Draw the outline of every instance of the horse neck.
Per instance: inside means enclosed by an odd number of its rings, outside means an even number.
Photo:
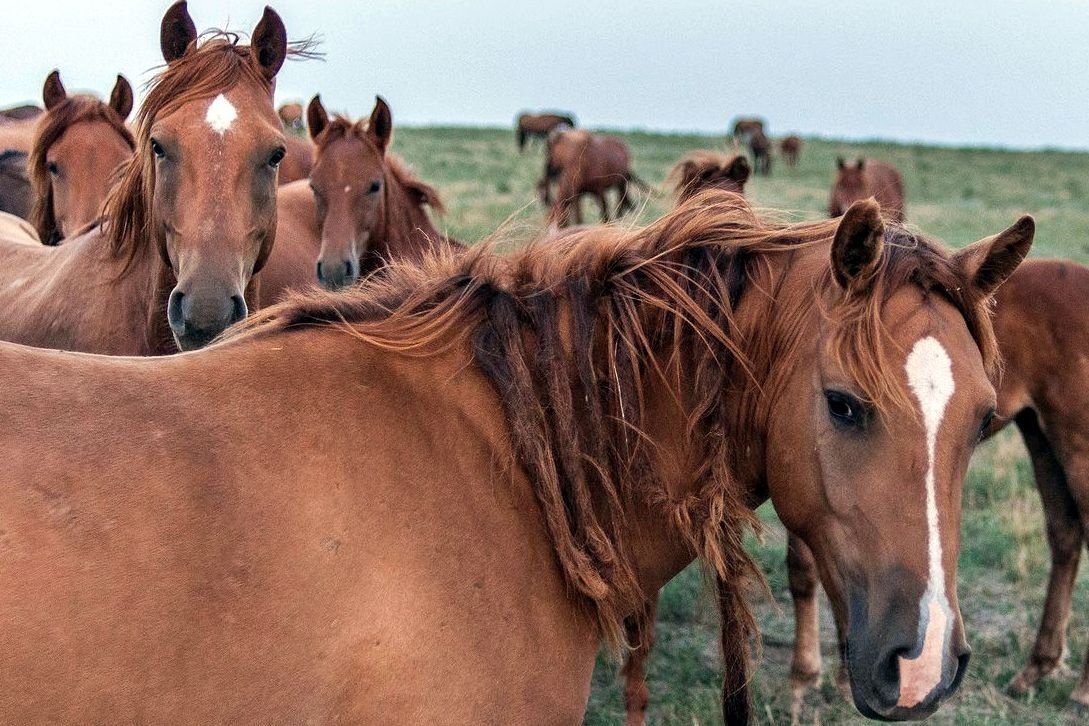
[[[443,239],[443,235],[435,228],[423,207],[410,197],[407,190],[396,175],[387,169],[383,186],[383,203],[376,226],[379,231],[374,249],[385,258],[401,258],[418,259],[422,257],[423,253]]]

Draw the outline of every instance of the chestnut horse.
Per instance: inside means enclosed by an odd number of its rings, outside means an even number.
[[[264,311],[205,351],[159,359],[112,359],[1,345],[0,510],[6,512],[0,559],[0,709],[11,721],[126,722],[579,723],[600,644],[622,640],[623,619],[698,556],[718,578],[728,651],[753,622],[740,593],[756,569],[741,543],[754,506],[770,496],[784,520],[811,545],[848,628],[855,699],[864,713],[890,718],[925,717],[959,687],[968,656],[956,595],[960,487],[977,431],[995,403],[989,376],[997,361],[988,314],[991,292],[1018,263],[1032,240],[1030,221],[954,255],[899,228],[885,228],[876,203],[857,203],[840,219],[797,225],[765,224],[734,194],[713,191],[697,196],[644,230],[592,227],[506,256],[479,249],[390,267],[345,293],[317,291]],[[731,724],[748,715],[744,693],[726,693]]]
[[[985,434],[990,437],[1012,422],[1018,427],[1031,459],[1043,507],[1052,562],[1046,600],[1036,640],[1028,663],[1009,684],[1010,693],[1023,695],[1063,662],[1075,578],[1089,525],[1089,447],[1083,434],[1089,430],[1089,395],[1085,383],[1089,374],[1085,349],[1089,334],[1089,321],[1083,301],[1089,297],[1089,268],[1063,260],[1028,260],[995,295],[994,327],[1004,363],[998,394],[998,415]],[[796,635],[791,681],[798,703],[806,690],[819,681],[821,666],[819,646],[817,588],[819,581],[812,554],[801,540],[791,536],[787,562],[795,611]],[[1069,696],[1080,709],[1089,709],[1089,654],[1085,655],[1080,681]]]
[[[286,130],[302,133],[305,129],[303,118],[303,107],[301,103],[295,102],[290,102],[281,105],[277,110],[277,113],[281,119]]]
[[[538,114],[522,113],[516,118],[516,140],[520,152],[524,150],[527,141],[535,137],[546,140],[551,132],[560,128],[576,128],[576,123],[573,114],[555,112]]]
[[[89,95],[68,95],[61,81],[59,72],[55,70],[46,79],[43,90],[46,112],[40,119],[28,163],[28,172],[34,195],[34,206],[30,219],[43,243],[54,244],[98,220],[103,202],[116,179],[116,170],[134,154],[135,142],[125,122],[133,107],[133,93],[129,82],[119,74],[107,104]]]
[[[444,207],[435,189],[415,177],[398,157],[388,152],[393,130],[392,114],[386,101],[378,96],[370,118],[354,122],[340,115],[330,119],[318,95],[308,105],[308,126],[317,148],[315,165],[308,184],[297,182],[281,189],[279,197],[280,226],[277,245],[261,278],[262,300],[276,300],[281,292],[317,281],[329,289],[345,288],[395,258],[417,260],[442,248],[464,249],[461,244],[438,231],[432,224],[425,207],[442,214]]]
[[[837,160],[837,175],[834,181],[829,204],[829,216],[834,217],[841,215],[855,201],[873,196],[877,200],[886,216],[892,221],[899,222],[904,220],[905,197],[903,183],[900,173],[892,165],[879,161],[860,157],[854,165],[848,164],[842,157]]]
[[[751,167],[744,155],[734,154],[730,155],[708,150],[699,150],[689,153],[676,163],[667,176],[667,180],[672,180],[679,201],[684,201],[702,191],[710,189],[719,189],[744,195],[744,186],[751,174]]]
[[[635,207],[630,199],[630,185],[634,185],[649,193],[649,186],[633,172],[627,144],[615,137],[601,135],[582,130],[563,130],[549,135],[544,175],[537,185],[543,204],[550,205],[549,216],[550,224],[563,227],[570,223],[573,215],[575,225],[583,223],[579,199],[585,194],[593,195],[598,201],[602,222],[608,222],[612,218],[606,193],[612,189],[616,190],[618,198],[616,213],[619,217]],[[551,196],[551,186],[554,182],[558,186],[555,198]]]
[[[803,143],[801,138],[795,135],[790,135],[780,140],[779,146],[781,155],[788,166],[792,168],[796,166],[799,159]]]
[[[753,158],[753,162],[756,172],[764,176],[770,175],[771,169],[772,144],[762,130],[756,128],[749,136],[749,147]]]
[[[293,133],[287,133],[284,142],[286,151],[285,156],[280,165],[279,170],[278,183],[284,185],[309,177],[313,168],[315,149],[313,144],[307,139]]]
[[[167,67],[155,78],[137,118],[136,153],[122,169],[120,181],[107,198],[102,224],[58,247],[33,247],[0,238],[0,338],[32,345],[115,354],[150,354],[198,348],[248,312],[245,296],[254,294],[249,282],[268,256],[276,232],[276,167],[284,153],[282,128],[272,106],[273,81],[288,52],[284,27],[278,15],[268,8],[252,35],[252,46],[237,45],[235,36],[216,34],[198,46],[195,27],[183,0],[172,5],[162,20],[161,45]]]

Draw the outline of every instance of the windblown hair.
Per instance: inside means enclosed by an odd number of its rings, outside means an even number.
[[[52,185],[47,167],[47,157],[49,150],[69,128],[79,123],[99,121],[105,123],[124,140],[131,149],[135,149],[134,139],[125,122],[109,104],[89,95],[75,95],[69,97],[42,115],[39,121],[35,138],[28,160],[28,173],[33,192],[34,200],[30,221],[37,231],[40,239],[47,244],[55,244],[59,239],[54,209]]]
[[[726,154],[710,150],[697,150],[688,153],[673,166],[667,176],[667,182],[673,185],[678,200],[684,200],[710,187],[716,187],[742,194],[745,182],[752,170],[744,155],[736,154]]]
[[[642,601],[625,527],[627,507],[638,501],[663,513],[721,583],[734,583],[739,594],[759,573],[742,546],[743,533],[756,521],[734,476],[746,445],[767,415],[769,383],[798,361],[788,342],[814,330],[812,292],[828,299],[827,315],[843,324],[835,347],[874,399],[892,385],[883,379],[882,302],[901,284],[911,283],[946,297],[963,313],[988,362],[996,354],[985,302],[958,297],[963,285],[945,251],[895,230],[876,277],[858,301],[848,300],[828,274],[816,278],[811,292],[775,282],[797,249],[831,241],[836,221],[789,225],[762,222],[739,195],[714,190],[693,198],[645,229],[589,228],[503,256],[477,246],[460,255],[435,255],[419,265],[394,264],[345,293],[310,292],[263,311],[227,334],[235,338],[316,325],[340,325],[367,344],[399,354],[425,356],[470,342],[474,363],[493,386],[504,407],[513,452],[534,487],[560,567],[571,592],[595,615],[603,634],[613,642],[623,639],[623,619],[633,604]],[[678,500],[667,491],[654,466],[655,446],[648,440],[648,392],[653,386],[683,404],[692,450],[696,491]],[[755,627],[744,596],[719,592],[734,637],[749,637]],[[751,306],[741,315],[738,306],[751,288]],[[752,339],[779,340],[780,344],[753,345]]]

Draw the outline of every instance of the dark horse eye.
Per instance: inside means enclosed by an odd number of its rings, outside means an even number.
[[[978,440],[983,441],[989,428],[994,420],[996,413],[992,408],[984,417],[980,427]]]
[[[862,428],[866,425],[867,413],[865,405],[852,395],[838,391],[826,390],[825,396],[830,418],[835,425],[846,428]]]
[[[161,159],[165,157],[165,150],[157,140],[151,137],[150,142],[151,149],[156,158]]]
[[[269,166],[274,167],[278,167],[286,155],[286,152],[284,148],[278,148],[273,152],[268,161]]]
[[[381,188],[381,180],[376,180],[371,183],[367,194],[374,194],[378,192]]]
[[[49,161],[46,166],[48,173],[55,176],[59,173],[59,169],[57,164],[53,161]]]

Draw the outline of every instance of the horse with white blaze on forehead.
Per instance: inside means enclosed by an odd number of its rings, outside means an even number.
[[[746,574],[757,572],[741,543],[754,506],[769,496],[786,523],[810,543],[848,630],[854,698],[863,712],[892,719],[931,714],[960,684],[968,654],[955,588],[960,486],[979,429],[993,407],[994,340],[987,312],[990,293],[1020,262],[1032,239],[1030,220],[952,256],[929,241],[883,225],[876,203],[857,203],[842,219],[798,225],[764,223],[736,195],[715,191],[696,196],[645,229],[589,228],[503,256],[482,249],[389,266],[346,292],[313,292],[265,310],[205,351],[157,359],[116,359],[0,345],[0,453],[0,507],[6,514],[0,560],[0,711],[13,720],[433,723],[577,723],[584,713],[599,644],[623,640],[623,620],[698,556],[719,580],[726,651],[742,649],[752,622],[742,591]],[[747,715],[744,662],[730,672],[725,703],[731,723]],[[134,438],[118,419],[155,435]]]
[[[120,182],[109,192],[101,224],[58,247],[49,248],[0,239],[0,307],[7,311],[0,321],[0,338],[37,346],[115,354],[153,354],[198,348],[247,314],[253,276],[265,262],[275,238],[277,168],[284,155],[284,136],[272,103],[275,76],[290,51],[280,17],[268,7],[252,34],[250,46],[239,45],[235,36],[219,33],[201,41],[183,0],[166,11],[159,34],[166,66],[153,81],[137,117],[135,154],[121,170]]]

